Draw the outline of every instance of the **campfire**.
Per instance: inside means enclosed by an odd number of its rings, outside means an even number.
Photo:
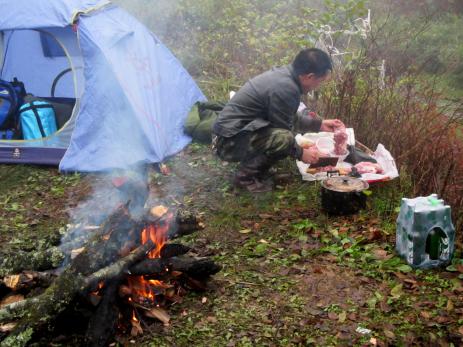
[[[7,343],[21,340],[25,344],[58,334],[56,326],[63,326],[63,320],[67,320],[69,325],[77,326],[76,321],[85,320],[83,332],[87,345],[106,346],[117,333],[135,336],[142,334],[144,329],[154,321],[159,321],[166,325],[170,324],[169,306],[182,303],[182,298],[191,290],[206,290],[209,277],[222,269],[210,259],[195,256],[190,247],[171,241],[179,237],[196,231],[203,226],[195,214],[181,209],[174,211],[161,205],[143,211],[140,217],[135,219],[129,210],[133,209],[133,201],[140,205],[141,200],[137,199],[120,206],[99,227],[78,226],[79,235],[84,228],[88,234],[84,243],[76,243],[74,237],[59,247],[69,264],[65,267],[43,271],[24,269],[19,273],[7,276],[3,280],[4,294],[0,301],[0,341]]]

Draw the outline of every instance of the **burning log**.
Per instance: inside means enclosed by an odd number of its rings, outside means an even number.
[[[191,248],[187,246],[180,244],[166,244],[161,248],[160,253],[160,258],[170,258],[175,256],[179,256],[185,254],[191,250]]]
[[[96,290],[95,285],[102,281],[106,281],[110,279],[113,279],[119,276],[123,276],[128,274],[128,270],[130,266],[138,261],[143,257],[145,257],[147,253],[155,247],[155,244],[150,241],[139,247],[133,252],[129,255],[113,264],[94,273],[86,278],[84,287],[91,291]]]
[[[207,258],[199,258],[184,256],[180,257],[174,257],[166,259],[160,258],[150,259],[146,259],[131,267],[129,272],[133,275],[137,275],[141,276],[144,275],[148,276],[161,275],[170,272],[176,271],[184,273],[193,278],[198,279],[206,279],[221,270],[221,266],[217,264],[213,261]]]

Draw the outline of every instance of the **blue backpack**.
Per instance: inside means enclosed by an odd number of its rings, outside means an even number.
[[[16,115],[19,107],[22,103],[25,95],[25,89],[23,83],[14,78],[12,82],[5,81],[0,79],[0,130],[4,130],[9,129],[16,128],[17,124],[15,124],[17,119]]]

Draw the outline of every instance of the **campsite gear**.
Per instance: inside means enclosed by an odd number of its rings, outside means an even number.
[[[435,194],[425,197],[419,197],[412,199],[403,198],[402,201],[399,215],[397,219],[396,240],[396,251],[412,266],[418,268],[432,268],[442,266],[450,263],[454,253],[455,230],[451,218],[451,209],[449,205],[445,205],[444,201]]]
[[[122,168],[139,163],[158,163],[182,150],[192,140],[183,133],[184,122],[193,103],[207,100],[191,76],[161,41],[131,15],[107,0],[37,0],[32,11],[30,0],[20,0],[12,1],[0,0],[0,9],[9,15],[0,16],[0,78],[9,82],[15,76],[26,84],[27,92],[52,103],[60,130],[47,137],[26,141],[0,140],[0,162],[59,165],[60,171],[84,171],[91,172]],[[66,114],[62,117],[57,105],[61,105]]]
[[[25,91],[24,84],[15,77],[12,82],[10,82],[0,79],[0,129],[4,130],[8,129],[12,129],[16,127],[15,120],[15,116],[17,111],[19,107],[22,103],[25,95]]]
[[[346,176],[332,176],[330,171],[330,176],[321,182],[321,204],[324,211],[331,215],[347,215],[357,213],[360,209],[365,208],[367,195],[363,192],[369,187],[368,183],[360,179]]]
[[[24,140],[31,140],[49,136],[57,131],[55,112],[53,106],[49,103],[45,101],[32,101],[21,106],[19,110],[19,119],[21,132]]]
[[[226,104],[222,102],[199,102],[194,105],[189,114],[186,121],[185,126],[185,133],[192,137],[195,141],[206,143],[211,143],[212,139],[212,126],[217,118],[219,113]]]

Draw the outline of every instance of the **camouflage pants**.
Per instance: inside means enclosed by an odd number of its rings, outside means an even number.
[[[265,170],[272,166],[275,162],[284,158],[290,154],[294,146],[294,136],[291,131],[279,128],[275,128],[265,127],[253,132],[243,132],[229,138],[221,137],[217,137],[217,153],[220,158],[226,161],[237,162],[241,162],[241,166],[248,167],[253,167],[259,170]]]

